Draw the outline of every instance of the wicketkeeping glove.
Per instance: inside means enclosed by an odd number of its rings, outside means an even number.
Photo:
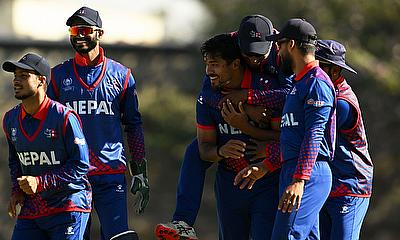
[[[134,208],[137,213],[142,214],[149,201],[149,189],[150,191],[147,175],[147,161],[148,160],[144,159],[139,161],[130,161],[128,165],[130,173],[132,176],[132,181],[130,190],[134,197]]]

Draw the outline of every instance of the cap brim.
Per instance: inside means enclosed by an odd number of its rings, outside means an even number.
[[[317,54],[316,53],[316,58],[333,64],[341,67],[344,69],[348,70],[348,71],[353,73],[356,74],[358,73],[352,68],[346,64],[345,64],[341,62],[336,62],[321,56]]]
[[[35,69],[26,64],[14,61],[7,61],[3,63],[2,67],[4,71],[11,72],[15,72],[15,70],[17,67],[22,69],[35,71]]]
[[[272,42],[254,42],[250,43],[243,43],[240,45],[241,49],[244,53],[250,53],[263,54],[261,55],[267,54],[270,49],[272,45]]]
[[[267,36],[266,37],[265,39],[268,41],[275,41],[275,42],[282,38],[283,38],[281,34],[279,33],[277,34],[275,34]]]
[[[88,18],[84,16],[72,16],[67,20],[66,24],[67,26],[71,26],[73,21],[73,20],[77,19],[81,19],[91,26],[97,26],[97,23]]]

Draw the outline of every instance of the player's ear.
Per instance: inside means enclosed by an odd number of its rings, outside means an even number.
[[[46,83],[46,76],[39,75],[38,77],[39,81],[39,86],[44,86]]]
[[[240,68],[241,64],[241,60],[238,58],[236,59],[232,62],[232,65],[235,70],[236,69]]]
[[[96,39],[99,40],[101,39],[104,33],[105,32],[101,29],[99,30],[98,30],[96,35]]]

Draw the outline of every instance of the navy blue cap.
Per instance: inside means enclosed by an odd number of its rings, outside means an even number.
[[[2,67],[4,71],[11,72],[15,72],[15,71],[17,67],[22,69],[34,71],[39,75],[46,76],[46,80],[48,84],[49,83],[51,70],[50,66],[47,60],[43,57],[37,54],[31,53],[29,53],[25,55],[18,61],[7,61],[3,63]]]
[[[294,19],[289,19],[278,34],[271,35],[266,37],[267,40],[277,41],[277,40],[285,38],[290,39],[296,40],[301,42],[308,43],[316,45],[317,38],[317,34],[315,29],[310,23],[303,19],[297,18],[292,18]]]
[[[272,45],[272,41],[267,41],[266,37],[272,34],[273,30],[273,26],[271,21],[267,18],[261,15],[249,15],[242,19],[238,32],[239,45],[243,53],[254,53],[263,55],[268,53]]]
[[[343,68],[353,73],[357,74],[357,72],[352,68],[346,64],[345,57],[346,50],[344,46],[340,43],[336,41],[332,40],[318,40],[317,43],[317,47],[315,55],[318,60],[320,60],[328,62]]]
[[[78,18],[81,19],[91,26],[96,26],[100,28],[102,28],[102,21],[100,17],[99,12],[95,10],[88,7],[82,7],[76,11],[71,17],[69,17],[66,23],[67,26],[72,26],[73,21]]]

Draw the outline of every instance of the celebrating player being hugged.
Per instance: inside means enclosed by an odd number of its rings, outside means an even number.
[[[129,230],[128,225],[126,183],[125,175],[126,165],[129,165],[130,172],[133,177],[130,191],[135,195],[135,207],[138,214],[143,212],[149,200],[149,186],[147,176],[147,163],[145,157],[144,139],[141,116],[139,111],[135,80],[130,69],[115,61],[105,56],[104,50],[100,46],[100,41],[103,37],[102,22],[98,11],[85,7],[81,7],[65,22],[69,27],[70,41],[75,53],[75,57],[55,66],[52,71],[52,79],[48,92],[49,96],[76,110],[82,120],[83,130],[89,146],[89,154],[91,167],[88,174],[93,190],[93,202],[100,221],[102,239],[138,239],[137,233]],[[126,133],[131,160],[129,163],[124,146],[123,132]],[[84,239],[89,239],[90,231],[89,224]],[[125,126],[123,130],[121,124]]]
[[[38,55],[30,53],[24,56],[18,61],[6,61],[2,66],[5,71],[14,73],[13,85],[15,97],[22,102],[6,113],[3,120],[3,127],[7,138],[9,149],[9,164],[11,176],[12,190],[8,210],[10,216],[18,218],[11,239],[22,240],[28,239],[37,240],[55,239],[76,240],[82,240],[91,209],[91,189],[86,174],[89,168],[88,148],[82,131],[80,119],[74,111],[52,100],[46,96],[46,90],[50,77],[50,67],[46,59]]]

